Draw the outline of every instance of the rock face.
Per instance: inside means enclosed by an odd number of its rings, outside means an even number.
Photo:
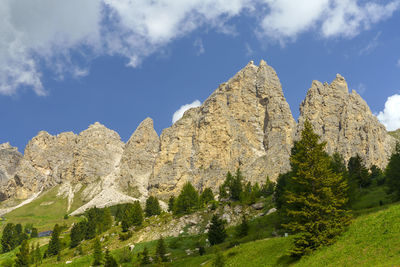
[[[199,107],[186,111],[182,118],[171,127],[164,130],[160,137],[161,143],[160,152],[155,161],[154,172],[149,182],[150,192],[163,198],[178,192],[185,182],[190,181],[198,188],[211,187],[215,191],[225,178],[226,173],[240,167],[246,177],[252,181],[264,181],[268,175],[275,177],[281,172],[288,170],[289,166],[288,160],[296,125],[287,102],[284,98],[280,82],[274,70],[262,60],[260,66],[256,66],[251,62],[226,83],[221,84],[217,90]]]
[[[322,138],[322,140],[327,142],[327,152],[331,154],[335,152],[339,152],[347,160],[358,153],[363,159],[367,166],[374,164],[382,168],[386,166],[389,157],[394,146],[394,139],[389,135],[384,127],[371,112],[367,104],[356,91],[348,92],[348,87],[344,78],[338,74],[335,80],[330,84],[313,81],[305,99],[300,106],[300,112],[298,134],[299,134],[306,119],[310,121],[314,129]]]
[[[147,189],[150,177],[152,173],[155,160],[160,148],[160,140],[153,126],[153,120],[147,117],[138,127],[135,132],[134,132],[125,146],[123,154],[120,163],[120,176],[118,180],[121,189],[129,195],[134,197],[147,196]]]
[[[2,143],[4,144],[0,144],[0,185],[3,185],[7,183],[9,179],[13,177],[16,172],[17,167],[22,157],[21,153],[20,153],[16,147],[12,147],[9,143]]]

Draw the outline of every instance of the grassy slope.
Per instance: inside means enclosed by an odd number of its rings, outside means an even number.
[[[395,130],[397,131],[393,131],[389,132],[389,134],[396,138],[396,139],[400,141],[400,129]]]
[[[61,224],[65,223],[69,225],[78,218],[68,218],[68,220],[64,220],[64,216],[67,212],[67,198],[57,197],[58,187],[55,187],[43,194],[36,199],[30,203],[23,206],[5,215],[6,220],[2,223],[2,227],[9,222],[16,223],[20,223],[24,225],[28,223],[32,223],[39,231],[50,230],[53,228],[56,223]]]

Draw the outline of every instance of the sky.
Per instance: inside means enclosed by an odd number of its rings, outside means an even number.
[[[42,130],[54,135],[67,131],[81,132],[97,121],[118,132],[123,141],[127,141],[141,121],[148,117],[153,118],[155,129],[159,134],[181,117],[188,108],[200,105],[221,83],[225,82],[252,60],[257,64],[262,58],[276,70],[282,84],[284,93],[296,120],[299,115],[299,106],[313,80],[331,82],[339,72],[347,80],[350,90],[355,89],[367,102],[373,112],[389,131],[400,128],[400,0],[252,0],[34,0],[1,0],[0,5],[0,143],[9,142],[22,152],[29,140]]]

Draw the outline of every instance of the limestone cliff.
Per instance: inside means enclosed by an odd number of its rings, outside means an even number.
[[[190,181],[199,189],[210,187],[216,190],[225,178],[226,173],[240,167],[247,179],[254,182],[259,181],[265,181],[267,176],[276,177],[279,173],[289,170],[289,154],[296,125],[291,113],[289,106],[283,95],[281,84],[274,70],[262,60],[259,67],[251,62],[226,83],[221,84],[217,90],[199,107],[186,111],[182,118],[171,127],[163,131],[160,138],[161,142],[160,151],[155,161],[154,172],[149,182],[150,192],[163,198],[170,194],[177,193],[185,182]]]
[[[347,160],[358,153],[363,159],[367,166],[374,164],[382,168],[386,166],[389,157],[394,146],[394,139],[387,132],[385,128],[371,112],[367,104],[355,90],[349,93],[347,84],[344,78],[338,74],[335,80],[330,84],[313,81],[305,99],[300,106],[300,112],[298,134],[302,128],[305,120],[308,119],[317,133],[322,136],[322,140],[327,142],[327,153],[339,152]]]
[[[18,164],[22,157],[21,153],[20,153],[16,147],[12,147],[9,143],[3,143],[5,144],[0,144],[0,186],[6,184],[8,181],[10,179],[15,175]],[[1,201],[1,196],[0,199]]]
[[[135,132],[134,132],[125,146],[123,154],[120,163],[120,177],[118,178],[118,182],[122,190],[128,194],[137,197],[144,195],[147,196],[147,189],[150,177],[152,173],[155,160],[160,148],[160,140],[153,126],[153,120],[147,117],[137,128]]]

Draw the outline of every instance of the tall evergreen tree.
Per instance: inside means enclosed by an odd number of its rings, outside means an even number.
[[[146,200],[145,213],[146,213],[146,217],[149,217],[155,215],[159,215],[161,214],[161,210],[158,199],[156,197],[152,196],[151,196]]]
[[[112,217],[111,213],[110,208],[107,207],[103,209],[101,215],[101,219],[99,225],[99,232],[101,233],[106,231],[111,228],[112,224]]]
[[[20,250],[16,255],[15,265],[13,266],[18,267],[29,267],[31,262],[30,257],[29,245],[27,241],[28,240],[24,240],[21,245]]]
[[[54,227],[48,247],[46,255],[53,256],[58,255],[61,249],[61,245],[60,242],[59,237],[61,230],[58,224],[57,223]]]
[[[386,168],[385,173],[386,178],[388,187],[389,189],[389,193],[394,193],[396,199],[400,199],[400,143],[398,142],[397,141],[394,153],[390,156],[389,162]]]
[[[93,253],[93,264],[94,266],[98,266],[102,264],[103,256],[101,245],[99,240],[96,236],[96,238],[94,242],[93,248],[94,252]]]
[[[166,248],[164,240],[162,236],[161,236],[157,243],[156,250],[156,259],[161,262],[166,262],[168,261],[168,257],[166,255]]]
[[[178,214],[187,214],[192,212],[198,208],[199,204],[199,196],[197,191],[190,182],[187,182],[183,187],[180,194],[177,199],[176,201],[176,205],[175,212]]]
[[[108,249],[107,248],[105,255],[105,260],[104,267],[118,267],[118,263],[117,262],[114,258],[110,253]]]
[[[86,228],[86,221],[83,221],[76,223],[72,226],[70,234],[70,248],[73,248],[79,245],[82,240],[84,240],[85,236]]]
[[[223,242],[227,236],[225,228],[225,222],[221,219],[215,214],[214,214],[211,220],[208,233],[208,239],[211,245],[213,245],[218,244]]]
[[[290,160],[292,171],[292,175],[290,179],[290,185],[285,192],[284,197],[286,201],[284,205],[283,209],[287,216],[288,222],[282,226],[294,233],[299,233],[294,242],[294,247],[291,251],[291,256],[301,256],[324,245],[332,243],[334,237],[341,233],[346,225],[350,222],[348,213],[344,208],[347,203],[347,182],[341,175],[334,172],[331,168],[331,162],[329,157],[324,150],[326,143],[319,143],[320,137],[314,132],[310,123],[306,121],[301,135],[301,139],[294,144]]]
[[[233,180],[229,189],[230,191],[230,198],[233,200],[240,200],[241,195],[243,190],[243,176],[239,168],[238,168],[235,175]]]
[[[222,199],[229,198],[230,196],[230,189],[232,186],[232,185],[234,178],[232,174],[228,170],[228,172],[225,179],[224,183],[219,187],[219,197],[220,201]]]
[[[350,158],[348,163],[349,181],[349,185],[352,186],[361,187],[359,188],[368,187],[371,183],[370,177],[368,171],[368,170],[365,166],[360,156],[358,154],[355,156]]]
[[[3,230],[1,242],[2,250],[3,254],[12,250],[16,247],[17,243],[17,234],[15,230],[15,225],[12,223],[7,223],[4,229]]]

